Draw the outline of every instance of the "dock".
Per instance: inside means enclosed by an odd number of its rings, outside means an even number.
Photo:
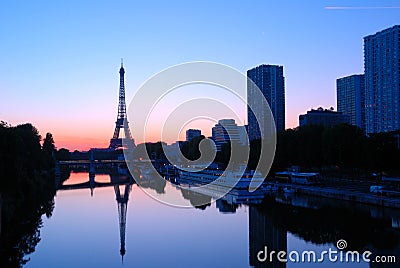
[[[400,196],[391,196],[371,193],[369,189],[373,182],[368,182],[356,180],[351,181],[338,179],[333,181],[332,179],[323,182],[317,185],[306,185],[290,184],[275,182],[268,182],[265,184],[272,184],[277,186],[282,189],[289,186],[295,190],[296,194],[300,194],[309,195],[342,200],[360,203],[393,208],[400,208]]]

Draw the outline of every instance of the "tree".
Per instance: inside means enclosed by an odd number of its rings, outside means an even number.
[[[53,153],[55,152],[55,148],[54,141],[53,137],[51,133],[47,133],[46,136],[43,141],[42,150],[44,158],[44,165],[47,167],[53,166]]]
[[[199,148],[199,145],[202,140],[206,138],[205,137],[204,135],[200,135],[200,136],[192,138],[189,142],[185,142],[182,147],[182,154],[188,159],[192,161],[199,159],[201,155]]]
[[[366,138],[362,130],[358,127],[347,124],[340,124],[329,128],[326,128],[322,134],[322,140],[323,158],[325,163],[331,165],[336,165],[340,167],[354,167],[358,168],[362,166],[362,160],[364,153],[365,142]]]
[[[69,150],[65,148],[62,148],[56,151],[56,159],[59,160],[69,160],[71,158],[71,154]]]
[[[41,172],[44,167],[43,163],[44,155],[40,144],[41,138],[36,128],[30,124],[24,124],[13,127],[4,122],[0,122],[0,193],[3,199],[2,206],[1,226],[2,230],[0,237],[1,252],[0,253],[0,267],[21,267],[30,259],[25,259],[24,256],[33,253],[37,244],[40,240],[40,234],[39,229],[42,224],[42,215],[45,214],[50,218],[54,205],[55,184],[53,178],[50,173],[45,174]]]
[[[398,169],[398,164],[400,160],[400,152],[397,145],[396,137],[391,133],[379,133],[375,134],[372,134],[369,138],[366,145],[367,149],[367,153],[366,158],[367,167],[377,169],[381,171],[383,170]]]

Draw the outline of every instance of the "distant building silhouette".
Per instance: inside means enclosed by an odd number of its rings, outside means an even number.
[[[217,124],[212,128],[212,139],[215,143],[217,150],[217,151],[221,151],[222,145],[230,141],[233,142],[240,142],[238,127],[234,119],[221,119],[223,120],[219,120]]]
[[[262,115],[266,112],[259,109],[263,109],[260,103],[260,101],[254,93],[256,89],[254,83],[261,91],[268,103],[271,109],[275,121],[276,131],[280,131],[285,129],[285,86],[283,72],[283,66],[273,65],[261,65],[247,71],[247,77],[255,83],[247,82],[247,101],[250,106],[253,107],[255,113],[260,114],[262,118],[259,120],[268,120]],[[261,134],[257,120],[253,112],[248,105],[248,132],[250,141],[261,138]],[[269,126],[268,122],[261,122],[265,128]]]
[[[188,129],[186,132],[186,140],[187,142],[191,141],[194,137],[198,137],[201,136],[201,130],[195,129]]]
[[[337,108],[338,112],[345,114],[349,116],[349,123],[364,129],[365,127],[365,81],[363,73],[358,75],[352,75],[337,79],[336,81],[337,89]]]
[[[381,31],[375,34],[364,37],[364,58],[365,80],[365,101],[366,133],[388,132],[400,129],[400,25],[397,25]]]
[[[305,114],[299,116],[299,124],[300,126],[311,125],[321,125],[329,127],[339,124],[344,123],[349,123],[349,116],[333,110],[333,108],[329,109],[324,109],[321,107],[316,110],[313,109],[309,111]]]

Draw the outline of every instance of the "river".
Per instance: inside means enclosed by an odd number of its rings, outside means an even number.
[[[56,195],[53,215],[49,218],[43,217],[43,225],[40,231],[41,240],[33,253],[27,256],[30,260],[25,267],[165,267],[398,267],[396,263],[380,264],[363,260],[361,254],[366,251],[371,251],[374,255],[395,256],[399,259],[400,245],[399,211],[359,205],[321,198],[285,195],[243,200],[235,199],[213,201],[200,207],[180,208],[164,204],[156,200],[135,184],[127,185],[96,188],[91,192],[90,188],[82,189],[59,190]],[[190,198],[168,180],[163,189],[146,189],[155,196],[168,194],[173,195],[190,205]],[[337,240],[345,241],[347,245],[342,254],[349,250],[356,250],[360,252],[360,262],[341,260],[337,246]],[[72,173],[64,185],[70,185],[87,181],[89,177],[88,173]],[[266,248],[268,257],[272,250],[286,252],[287,262],[278,261],[276,254],[264,261]],[[317,261],[301,261],[303,251],[315,252]],[[322,251],[338,251],[336,262],[326,256],[319,262]],[[110,182],[110,175],[96,175],[96,182]],[[124,200],[126,204],[126,219],[120,216],[123,212]],[[296,260],[296,252],[299,252],[299,260]]]

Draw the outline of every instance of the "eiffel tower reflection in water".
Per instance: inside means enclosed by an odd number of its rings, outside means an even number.
[[[119,225],[120,239],[120,253],[122,258],[122,262],[123,262],[123,258],[126,252],[125,247],[126,224],[127,208],[129,197],[130,191],[131,193],[132,185],[127,183],[124,187],[123,191],[120,190],[121,185],[115,185],[114,188],[115,193],[118,206]]]

